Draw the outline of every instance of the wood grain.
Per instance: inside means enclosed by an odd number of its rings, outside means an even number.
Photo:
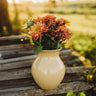
[[[12,36],[0,37],[0,41],[7,41],[14,40],[23,39],[27,37],[23,35],[14,35],[16,36]]]
[[[36,83],[34,81],[32,77],[28,78],[18,79],[11,80],[8,80],[0,81],[0,90],[5,89],[12,88],[25,87],[32,86],[36,86]],[[78,74],[66,74],[62,82],[63,83],[67,82],[65,83],[69,82],[78,81],[84,81],[85,79],[86,78],[82,76],[84,75]],[[15,83],[14,84],[14,82],[15,82]]]
[[[34,61],[36,57],[36,55],[31,55],[29,56],[25,56],[16,58],[1,60],[0,63],[0,71],[11,69],[16,68],[26,67],[31,66]],[[76,63],[77,64],[83,63],[79,60],[70,60],[70,57],[67,56],[67,59],[64,58],[66,58],[65,54],[63,57],[62,55],[62,60],[66,66],[71,66]],[[69,60],[68,61],[68,59],[69,59]]]
[[[19,49],[22,48],[20,49],[25,48],[29,48],[27,49],[32,48],[32,45],[30,44],[13,44],[11,45],[6,45],[0,46],[0,50],[10,50],[15,49]]]
[[[21,68],[8,70],[2,71],[0,73],[0,81],[7,80],[17,79],[26,78],[32,77],[31,74],[31,68],[29,67],[27,68],[26,66],[25,68]],[[86,67],[66,67],[66,74],[70,74],[73,73],[71,74],[76,73],[82,73],[87,71],[92,70],[95,68],[93,67],[88,68]]]
[[[86,74],[84,73],[90,70],[92,70],[96,67],[86,67],[82,66],[72,67],[74,63],[75,64],[78,65],[82,63],[81,61],[77,59],[80,56],[76,55],[72,55],[73,50],[69,49],[62,49],[60,52],[60,57],[66,66],[66,73],[64,78],[60,85],[55,89],[53,90],[43,90],[38,87],[34,81],[31,74],[31,66],[37,56],[38,55],[34,55],[34,53],[33,46],[28,43],[30,42],[22,42],[22,44],[20,44],[17,42],[14,44],[13,40],[14,41],[26,38],[26,36],[21,35],[17,36],[11,36],[0,38],[0,42],[5,42],[1,47],[0,45],[0,96],[43,96],[57,94],[61,94],[69,92],[74,92],[87,90],[92,88],[96,87],[96,84],[94,83],[88,83],[85,78]],[[10,42],[9,45],[3,45],[7,43],[6,42],[6,41]]]
[[[52,90],[43,90],[41,89],[37,86],[22,87],[16,88],[12,88],[8,89],[0,90],[0,96],[43,96],[47,95],[60,94],[70,92],[74,92],[86,90],[90,89],[96,86],[94,84],[90,84],[85,82],[81,82],[77,81],[77,82],[63,83],[60,84],[56,89]]]

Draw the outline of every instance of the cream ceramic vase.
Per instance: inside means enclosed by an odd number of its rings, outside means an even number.
[[[31,69],[32,75],[35,81],[38,85],[40,88],[48,90],[53,89],[55,89],[60,83],[62,81],[65,74],[65,67],[62,61],[59,56],[59,51],[61,50],[42,50],[38,55],[33,64],[32,63],[32,67]]]

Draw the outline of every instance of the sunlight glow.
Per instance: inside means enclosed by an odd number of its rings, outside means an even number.
[[[10,3],[13,3],[13,0],[7,0],[9,4]],[[21,1],[19,0],[15,0],[15,3],[19,3]]]
[[[49,0],[24,0],[27,1],[33,1],[31,2],[36,3],[40,2],[40,3],[48,1]]]
[[[27,1],[25,2],[29,1],[32,1],[34,3],[38,3],[47,2],[49,0],[15,0],[15,3],[19,3],[23,1]],[[13,3],[13,0],[7,0],[9,4],[10,3]],[[77,1],[75,0],[67,0],[70,1]],[[58,0],[57,0],[55,1],[60,1]]]
[[[12,0],[6,0],[9,2],[7,3],[12,3]]]
[[[32,1],[34,3],[38,3],[39,2],[40,3],[48,1],[49,0],[21,0],[24,1]],[[10,3],[13,3],[13,0],[7,0],[9,4]],[[15,3],[20,3],[20,0],[15,0]]]

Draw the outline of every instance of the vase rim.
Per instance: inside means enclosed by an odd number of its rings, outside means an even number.
[[[50,51],[59,51],[63,48],[59,48],[59,49],[47,50],[41,50],[45,52]]]

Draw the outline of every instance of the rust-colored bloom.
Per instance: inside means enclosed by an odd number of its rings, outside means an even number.
[[[30,34],[33,40],[37,40],[38,38],[41,39],[43,35],[44,32],[46,32],[54,38],[57,38],[58,36],[58,38],[63,40],[63,41],[70,38],[71,34],[70,30],[65,26],[66,25],[64,24],[69,25],[70,21],[66,20],[62,18],[56,20],[56,17],[53,15],[45,15],[47,16],[39,17],[38,17],[32,20],[34,23],[31,27],[30,25],[29,31],[29,35]]]
[[[71,37],[71,33],[69,29],[64,25],[63,26],[59,26],[55,31],[51,32],[51,34],[55,39],[57,37],[62,39],[63,40],[67,40]]]
[[[58,19],[57,20],[57,25],[60,26],[65,25],[65,24],[69,26],[70,26],[70,21],[66,20],[62,18]]]
[[[45,24],[41,22],[37,22],[37,23],[30,27],[29,32],[29,33],[31,36],[33,40],[37,40],[38,38],[41,39],[42,37],[42,33],[49,31],[48,30],[48,28]]]
[[[52,25],[55,25],[56,23],[56,17],[53,15],[47,15],[43,17],[42,18],[42,22],[46,24],[48,27]]]
[[[56,22],[58,26],[61,26],[65,24],[64,20],[65,19],[61,18],[56,20],[58,21]]]

